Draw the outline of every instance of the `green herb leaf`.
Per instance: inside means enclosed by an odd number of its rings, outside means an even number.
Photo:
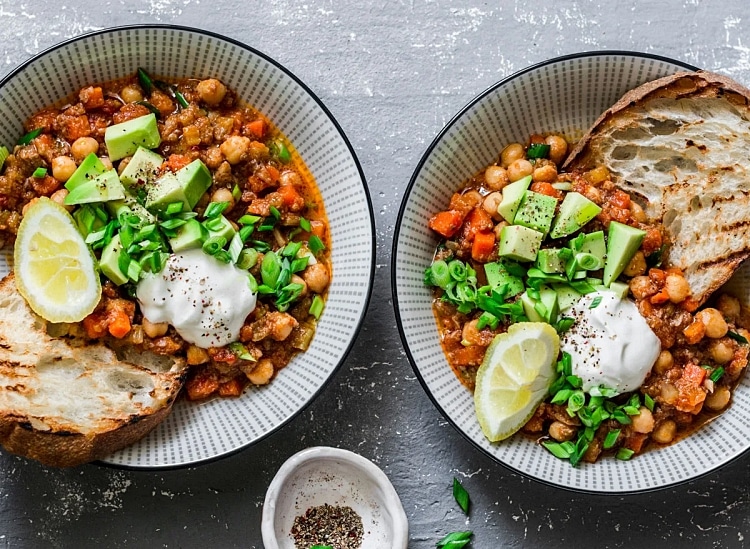
[[[458,479],[454,477],[453,482],[453,495],[456,501],[465,514],[469,514],[470,500],[469,495]]]
[[[528,146],[526,154],[527,158],[532,159],[536,159],[547,158],[549,154],[550,149],[550,145],[543,143],[534,143]]]
[[[749,343],[747,339],[743,336],[736,332],[729,330],[726,335],[730,338],[742,344],[747,344]]]
[[[458,532],[453,532],[443,537],[436,545],[437,549],[459,549],[468,544],[473,533],[472,531],[460,531]]]

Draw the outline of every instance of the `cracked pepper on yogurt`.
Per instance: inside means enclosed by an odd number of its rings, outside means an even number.
[[[648,222],[643,210],[631,196],[615,187],[605,166],[583,173],[562,173],[558,169],[567,155],[568,143],[560,135],[532,135],[526,144],[512,143],[503,149],[494,163],[460,185],[444,211],[436,212],[427,222],[439,241],[432,264],[425,272],[425,283],[433,288],[433,308],[444,353],[456,377],[473,392],[477,371],[492,340],[515,322],[548,322],[558,331],[560,342],[556,376],[545,399],[520,428],[557,457],[577,465],[609,454],[624,461],[648,448],[669,444],[697,430],[701,425],[726,408],[748,360],[748,320],[736,297],[718,292],[701,309],[691,297],[689,285],[679,270],[662,266],[661,259],[665,244],[660,225]]]
[[[102,282],[102,296],[96,309],[80,322],[66,327],[73,336],[119,343],[160,354],[183,357],[190,366],[185,389],[188,399],[239,395],[248,384],[265,385],[298,353],[306,351],[313,337],[331,279],[330,234],[322,198],[308,169],[288,142],[263,114],[242,102],[235,92],[214,78],[161,81],[140,68],[131,78],[86,86],[66,102],[34,113],[25,123],[26,133],[11,151],[6,150],[0,181],[0,237],[12,245],[26,207],[43,195],[63,205],[70,212],[95,257]]]

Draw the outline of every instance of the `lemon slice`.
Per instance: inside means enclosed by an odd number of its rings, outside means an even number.
[[[496,336],[488,348],[484,359],[477,373],[474,397],[476,414],[483,433],[492,443],[510,436],[520,429],[533,414],[536,408],[545,397],[556,373],[555,366],[559,350],[559,336],[551,325],[539,322],[522,322],[510,326],[507,332]]]
[[[20,225],[14,248],[14,269],[17,288],[35,312],[49,322],[78,322],[93,311],[101,298],[101,286],[93,257],[70,214],[60,204],[42,196],[27,209]]]

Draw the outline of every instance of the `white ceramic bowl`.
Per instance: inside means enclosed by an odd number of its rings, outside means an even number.
[[[388,478],[375,464],[363,457],[347,450],[328,447],[312,447],[299,452],[287,460],[278,471],[267,490],[262,513],[262,538],[266,549],[294,549],[294,543],[290,533],[295,517],[302,515],[311,507],[327,504],[334,506],[349,506],[361,516],[365,533],[360,549],[406,549],[408,541],[408,522],[400,500]]]
[[[414,172],[400,209],[393,248],[392,289],[400,333],[412,365],[424,388],[440,411],[476,447],[516,472],[555,486],[588,492],[621,493],[644,491],[673,485],[701,476],[738,457],[750,447],[750,378],[746,375],[729,409],[697,433],[667,448],[647,452],[628,462],[607,459],[573,468],[568,462],[557,459],[529,438],[519,435],[501,443],[491,444],[484,437],[475,418],[472,396],[454,376],[440,347],[435,319],[431,309],[431,292],[423,283],[424,269],[430,264],[437,242],[427,225],[428,217],[446,208],[451,195],[463,181],[496,160],[501,147],[515,141],[524,142],[532,132],[560,132],[576,140],[596,118],[627,91],[647,81],[682,70],[695,69],[680,62],[643,54],[605,52],[575,55],[556,59],[528,68],[494,85],[468,104],[447,125],[429,147]]]
[[[341,364],[352,345],[364,316],[372,287],[375,254],[374,215],[364,176],[353,150],[340,126],[315,94],[283,66],[257,50],[230,39],[196,29],[157,25],[115,28],[80,36],[40,53],[11,72],[0,84],[0,143],[14,143],[23,133],[22,122],[37,110],[60,101],[87,84],[129,76],[140,66],[156,77],[217,77],[237,92],[240,98],[260,110],[287,136],[307,164],[321,191],[331,228],[333,276],[326,305],[310,349],[293,359],[269,386],[248,389],[240,398],[217,399],[201,404],[179,401],[167,421],[141,441],[106,458],[106,463],[137,468],[161,468],[193,464],[229,454],[259,440],[284,425],[312,401]],[[9,262],[0,258],[0,275],[8,271]]]

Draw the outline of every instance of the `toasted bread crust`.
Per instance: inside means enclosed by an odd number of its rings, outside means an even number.
[[[750,146],[750,90],[724,75],[703,71],[682,72],[647,83],[630,91],[600,116],[572,151],[562,167],[569,171],[583,171],[602,164],[609,168],[615,184],[641,201],[649,218],[664,223],[668,246],[665,263],[682,269],[691,286],[693,299],[701,304],[729,279],[740,264],[750,256],[750,171],[744,163],[745,152]]]
[[[17,291],[12,273],[0,281],[0,443],[9,452],[37,460],[46,465],[69,467],[100,459],[139,440],[167,417],[183,385],[186,375],[184,361],[145,353],[128,353],[129,360],[118,357],[114,350],[100,343],[93,344],[83,341],[65,341],[46,334],[45,323],[34,314]]]

